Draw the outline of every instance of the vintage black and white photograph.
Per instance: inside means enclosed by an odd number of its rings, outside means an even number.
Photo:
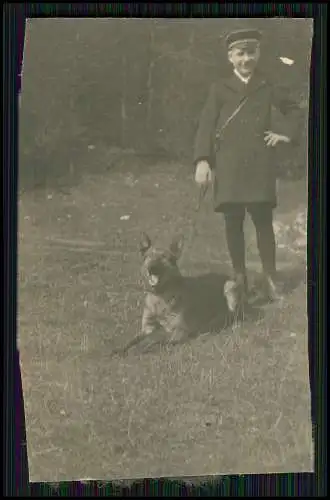
[[[249,18],[189,19],[35,18],[27,20],[19,120],[18,344],[20,352],[31,482],[51,482],[87,479],[107,480],[168,477],[301,472],[314,471],[308,362],[307,281],[307,206],[309,83],[313,20],[306,18]]]

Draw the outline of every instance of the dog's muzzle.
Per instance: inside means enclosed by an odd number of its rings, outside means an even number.
[[[151,287],[154,287],[158,285],[159,283],[159,277],[153,274],[149,274],[148,277],[148,282]]]

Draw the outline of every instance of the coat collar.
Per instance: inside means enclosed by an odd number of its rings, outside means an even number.
[[[247,95],[265,84],[266,80],[261,73],[257,72],[251,77],[248,83],[245,83],[241,80],[234,74],[226,80],[225,85],[233,90],[238,93],[243,95]]]

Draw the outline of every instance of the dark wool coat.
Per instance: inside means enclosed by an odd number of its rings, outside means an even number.
[[[201,114],[195,142],[194,155],[195,166],[199,160],[208,160],[214,173],[214,205],[215,211],[222,211],[225,203],[243,203],[270,202],[275,208],[276,204],[276,168],[273,160],[275,148],[266,146],[264,139],[264,132],[268,130],[289,136],[293,140],[296,136],[299,126],[297,112],[299,108],[296,103],[289,99],[284,89],[280,89],[259,74],[254,75],[247,85],[234,74],[230,78],[222,80],[212,85],[206,102]],[[280,130],[272,130],[271,115],[272,106],[278,109],[284,116],[294,111],[289,122]],[[242,108],[220,135],[220,139],[216,140],[217,133],[245,96],[249,97]]]

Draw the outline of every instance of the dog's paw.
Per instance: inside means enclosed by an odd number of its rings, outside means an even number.
[[[189,338],[189,334],[186,328],[179,328],[181,329],[176,329],[176,330],[170,333],[169,344],[171,344],[173,345],[182,343]]]

